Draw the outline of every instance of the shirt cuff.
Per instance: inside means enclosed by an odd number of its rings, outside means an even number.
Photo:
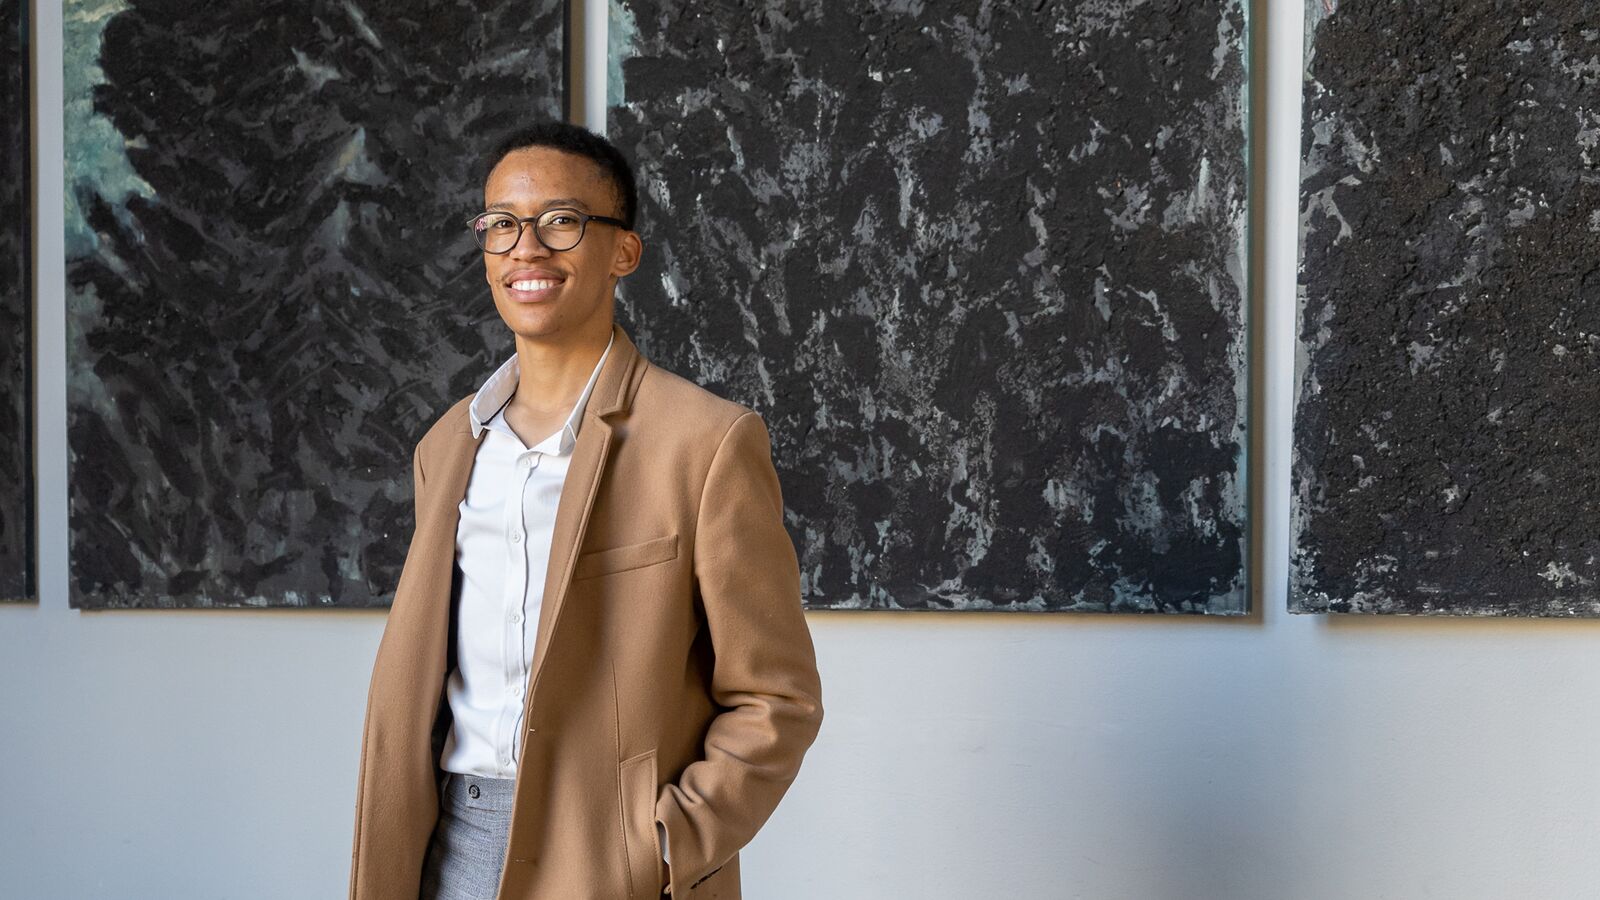
[[[670,865],[670,859],[666,832],[664,826],[661,822],[657,821],[656,826],[660,846],[662,851],[663,861]]]

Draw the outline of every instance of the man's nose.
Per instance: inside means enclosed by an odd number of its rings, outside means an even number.
[[[526,222],[516,243],[508,254],[517,259],[527,259],[545,257],[550,255],[551,251],[539,241],[533,223]]]

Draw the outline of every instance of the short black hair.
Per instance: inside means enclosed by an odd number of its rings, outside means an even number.
[[[612,182],[622,205],[621,216],[628,230],[634,230],[637,204],[637,192],[632,167],[620,151],[604,137],[580,126],[560,121],[546,121],[524,127],[503,137],[494,148],[482,170],[482,182],[486,183],[494,168],[512,152],[537,147],[548,147],[592,160]]]

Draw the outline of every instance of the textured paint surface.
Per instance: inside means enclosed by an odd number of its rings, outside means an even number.
[[[352,1],[239,5],[68,0],[65,16],[71,567],[73,606],[372,606],[390,602],[411,528],[411,450],[423,431],[450,403],[474,389],[512,349],[463,221],[482,204],[477,158],[499,135],[538,117],[560,118],[563,6],[558,0],[433,3]]]
[[[762,2],[714,4],[621,0],[613,7],[609,134],[638,165],[646,262],[623,284],[619,315],[652,360],[760,411],[768,421],[808,607],[1242,613],[1244,609],[1244,17],[1238,4],[1173,0],[1077,3]]]
[[[1562,2],[1315,0],[1309,9],[1302,201],[1303,242],[1291,601],[1295,611],[1487,615],[1600,616],[1600,443],[1595,440],[1595,410],[1600,407],[1600,21],[1587,0]]]
[[[0,0],[0,602],[34,599],[34,477],[31,425],[32,295],[30,281],[30,163],[27,25],[23,0]]]

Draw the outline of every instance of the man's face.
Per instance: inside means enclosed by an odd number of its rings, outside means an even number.
[[[616,279],[636,269],[642,248],[638,235],[614,225],[590,221],[577,247],[553,252],[536,240],[532,222],[524,223],[522,235],[510,252],[501,254],[484,253],[486,275],[500,316],[516,335],[532,339],[568,336],[580,332],[609,330],[612,318],[613,293]],[[535,216],[551,208],[570,208],[584,213],[621,218],[622,211],[613,185],[597,164],[587,158],[546,147],[533,147],[512,152],[496,165],[485,184],[485,210],[503,211],[519,217]]]

